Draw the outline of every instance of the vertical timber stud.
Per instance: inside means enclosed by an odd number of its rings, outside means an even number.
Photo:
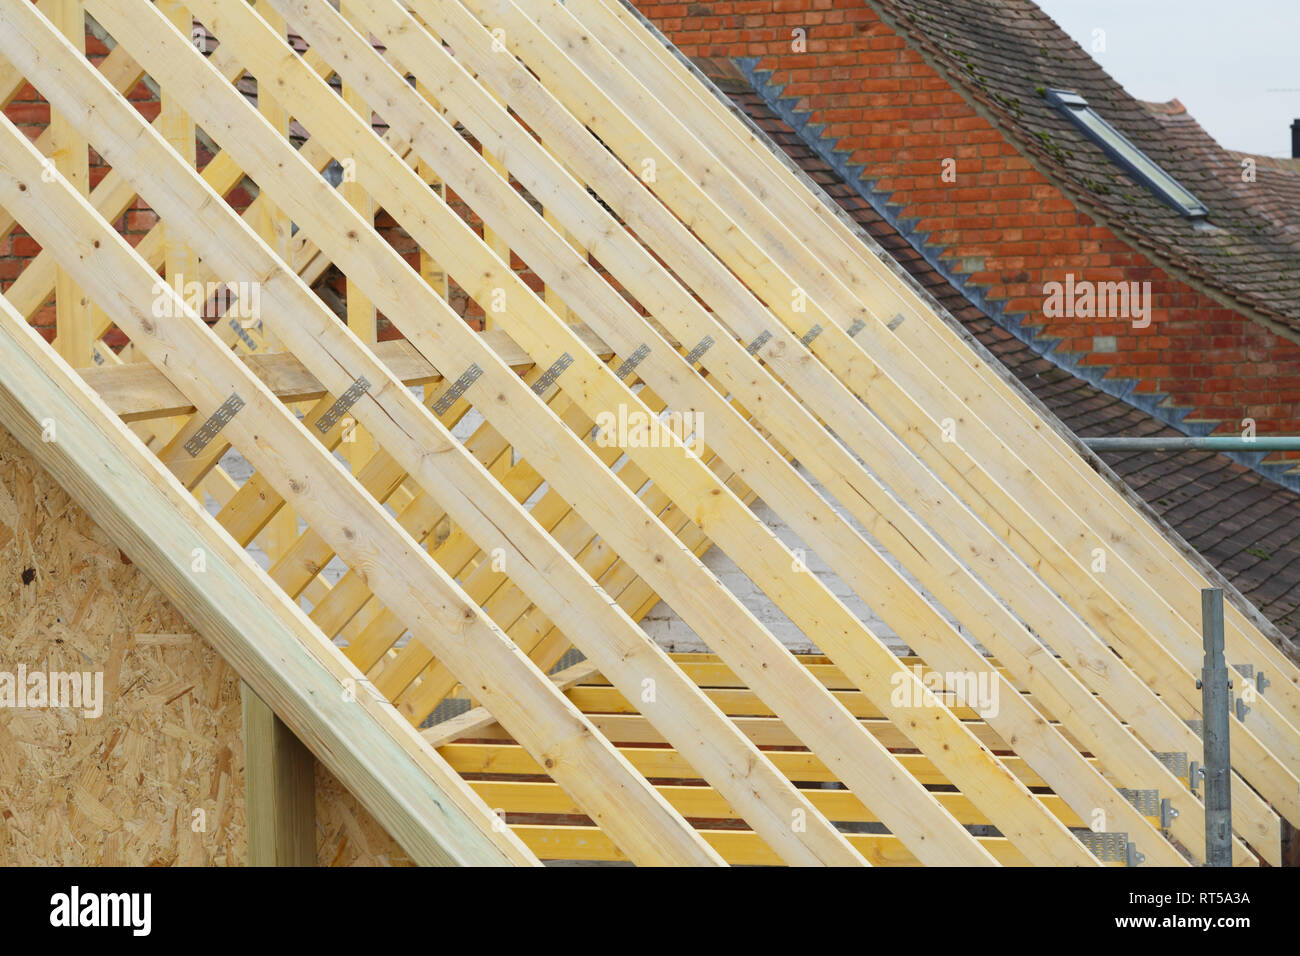
[[[197,167],[196,130],[193,122],[165,87],[160,92],[161,108],[158,123],[159,131],[190,167]],[[160,223],[164,248],[164,275],[167,283],[182,294],[186,282],[200,280],[200,268],[198,259],[188,245],[177,237],[174,224]],[[157,0],[158,8],[174,26],[187,36],[194,37],[194,24],[188,8],[177,0]],[[179,416],[162,429],[162,437],[169,438],[180,432],[188,419]],[[198,500],[205,501],[202,483],[193,490]],[[134,360],[143,360],[143,356],[135,349],[131,349],[128,356]]]
[[[429,285],[446,301],[449,292],[446,273],[425,248],[421,247],[419,253],[419,272]],[[446,190],[433,168],[421,159],[417,165],[418,174],[442,200],[446,199]],[[439,104],[431,95],[425,86],[417,81],[417,91],[439,113],[443,112]],[[427,400],[431,395],[430,389],[434,386],[427,386],[425,394]]]
[[[159,130],[174,150],[192,167],[197,166],[195,125],[166,87],[160,92],[161,104]],[[187,244],[178,238],[175,229],[163,223],[165,274],[169,284],[182,294],[185,281],[199,279],[199,267],[197,258]],[[187,7],[177,0],[158,0],[158,6],[171,23],[189,37],[192,33],[193,21]]]
[[[363,343],[372,348],[377,341],[377,309],[351,277],[345,277],[346,318],[348,326]],[[375,205],[368,193],[358,182],[354,157],[342,157],[343,173],[340,188],[342,195],[370,226],[374,225]],[[375,451],[375,444],[368,434],[354,421],[344,429],[344,454],[355,474],[359,472]],[[345,103],[370,125],[372,117],[371,110],[353,87],[346,83],[341,86]],[[340,11],[349,22],[361,29],[350,3],[344,1],[340,6]]]
[[[483,238],[488,247],[499,257],[507,269],[512,268],[510,244],[499,234],[484,224],[483,229]],[[495,328],[499,325],[494,315],[503,307],[507,307],[504,289],[496,289],[490,301],[478,303],[482,306],[484,315],[482,328],[483,332]],[[489,167],[509,183],[510,177],[504,161],[493,155],[486,148],[482,148],[482,154]]]
[[[314,759],[310,752],[246,682],[242,687],[242,710],[244,741],[248,866],[316,866],[315,823]]]
[[[89,301],[61,266],[56,272],[56,344],[59,354],[74,368],[85,368],[93,363],[92,327]],[[59,173],[82,194],[89,194],[89,164],[87,143],[65,116],[51,110],[50,126],[51,142],[50,159]],[[56,27],[73,45],[81,55],[85,53],[85,11],[81,0],[48,0],[40,6]]]
[[[448,299],[449,290],[446,272],[422,245],[419,250],[419,274],[444,301]],[[433,168],[421,159],[417,164],[418,175],[441,199],[445,200],[446,190]],[[417,80],[416,90],[439,113],[443,112],[436,100],[432,97],[427,88]],[[427,384],[424,390],[425,405],[434,402],[434,395],[437,388],[437,384]]]
[[[256,215],[250,212],[249,223],[281,261],[290,262],[289,244],[291,228],[289,218],[262,192],[262,184],[258,183],[260,203]],[[279,509],[267,525],[267,552],[273,561],[281,557],[297,539],[298,523],[297,514],[285,505]],[[270,91],[259,83],[257,87],[257,110],[283,138],[288,138],[290,117],[285,109],[270,95]],[[286,33],[286,24],[264,0],[255,0],[254,4],[260,16],[283,37]],[[265,335],[265,347],[272,351],[284,351],[283,346],[274,335]],[[255,281],[253,276],[228,277]]]
[[[1217,587],[1201,590],[1204,640],[1204,662],[1199,687],[1202,693],[1203,737],[1204,745],[1206,866],[1227,867],[1232,866],[1231,837],[1230,743],[1229,736],[1230,681],[1224,655],[1224,626],[1223,591]]]

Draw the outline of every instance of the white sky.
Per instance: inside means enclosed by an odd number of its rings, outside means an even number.
[[[1036,0],[1039,6],[1136,98],[1152,101],[1180,100],[1192,115],[1225,148],[1276,156],[1290,156],[1290,122],[1300,117],[1300,0],[1078,0]],[[1104,51],[1094,50],[1094,30],[1104,30]]]

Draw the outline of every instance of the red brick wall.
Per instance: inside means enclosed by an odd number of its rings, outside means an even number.
[[[1140,379],[1140,392],[1168,394],[1176,405],[1192,409],[1188,418],[1222,421],[1221,431],[1237,431],[1243,418],[1255,418],[1259,433],[1300,434],[1300,345],[1276,335],[1168,275],[1081,212],[884,23],[863,0],[728,0],[684,3],[679,0],[636,0],[638,7],[688,55],[700,57],[756,57],[799,111],[812,110],[810,122],[826,124],[825,133],[890,197],[957,269],[1013,313],[1025,313],[1045,336],[1062,339],[1062,350],[1085,354],[1084,364],[1110,366],[1108,376]],[[1124,319],[1046,318],[1043,314],[1043,285],[1063,281],[1068,271],[1078,280],[1151,282],[1152,305],[1150,326],[1140,330]],[[1094,337],[1114,336],[1116,352],[1094,352]],[[806,52],[793,51],[795,29],[806,30]],[[945,159],[955,160],[955,182],[942,180]]]

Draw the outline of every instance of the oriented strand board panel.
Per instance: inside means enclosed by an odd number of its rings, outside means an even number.
[[[4,429],[0,428],[0,665],[1,673],[102,673],[102,714],[90,718],[81,709],[0,706],[0,865],[242,865],[245,861],[243,754],[239,676],[190,627],[170,603]],[[409,857],[329,771],[317,765],[318,860],[327,865],[410,864]]]
[[[239,686],[237,675],[192,631],[178,613],[6,431],[0,437],[0,577],[8,597],[0,606],[0,671],[102,673],[102,715],[90,718],[81,710],[46,708],[0,709],[0,802],[4,819],[0,858],[5,864],[186,865],[241,862],[243,850]]]
[[[414,866],[413,861],[388,833],[326,768],[316,762],[316,815],[318,863],[323,866]]]

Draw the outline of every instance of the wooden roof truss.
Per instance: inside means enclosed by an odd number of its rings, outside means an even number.
[[[215,519],[237,546],[261,545],[276,599],[311,609],[292,621],[304,641],[337,645],[367,699],[419,728],[448,698],[470,698],[474,709],[399,741],[444,780],[503,860],[615,859],[644,864],[1100,864],[1079,830],[1121,832],[1150,865],[1183,865],[1204,859],[1203,809],[1172,754],[1199,757],[1200,569],[1104,478],[616,0],[158,0],[0,0],[0,91],[6,103],[26,79],[50,102],[56,119],[34,144],[7,122],[0,129],[0,230],[22,225],[43,247],[4,295],[1,345],[53,379],[60,375],[118,417],[94,427],[148,453],[192,495],[220,503]],[[1300,823],[1300,673],[1245,611],[1228,602],[1228,657],[1267,673],[1270,686],[1232,719],[1234,860],[1279,862],[1279,816]],[[749,507],[759,498],[915,651],[899,657]],[[700,560],[719,547],[825,657],[797,657]],[[261,322],[204,322],[161,276],[257,285]],[[711,650],[709,655],[667,655],[637,623],[663,599]],[[922,676],[963,673],[1000,691],[987,713],[936,697]],[[159,219],[133,248],[112,226],[139,198]],[[151,125],[124,96],[146,72],[162,90],[162,110]],[[311,288],[332,264],[346,277],[346,323]],[[89,13],[117,45],[96,67],[78,45]],[[54,295],[58,314],[54,351],[22,327]],[[449,303],[451,283],[484,309],[490,329],[476,334]],[[417,250],[405,257],[373,225],[382,209]],[[92,190],[82,165],[88,143],[112,169]],[[259,192],[242,216],[223,199],[248,178]],[[223,150],[196,171],[195,126]],[[222,463],[232,447],[256,470],[239,480]],[[639,422],[619,446],[597,424]],[[375,342],[381,312],[406,341]],[[1135,791],[1166,799],[1179,813],[1164,817]],[[337,556],[349,569],[334,585],[320,572]],[[210,52],[191,41],[194,20],[217,42]],[[510,265],[522,260],[545,288],[537,293]],[[103,342],[113,329],[131,341],[118,351]],[[575,647],[583,662],[548,674]],[[381,816],[405,843],[399,812]],[[236,84],[256,78],[256,106]]]

